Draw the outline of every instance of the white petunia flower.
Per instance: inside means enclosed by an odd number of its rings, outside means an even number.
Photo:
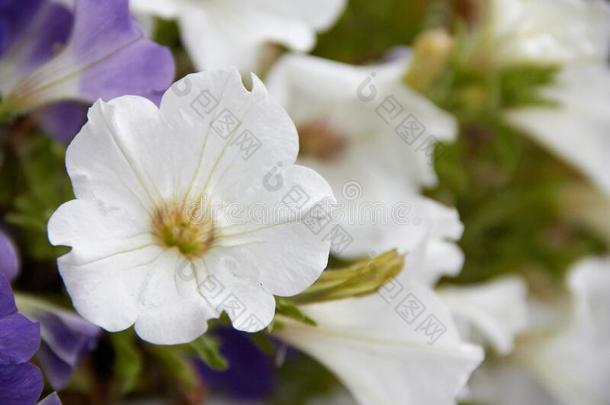
[[[443,274],[457,272],[464,258],[453,242],[460,237],[463,229],[456,212],[419,195],[419,188],[424,185],[433,185],[437,181],[431,159],[437,140],[447,140],[455,137],[456,125],[454,119],[413,90],[405,87],[402,79],[409,63],[409,54],[403,55],[385,64],[368,66],[353,66],[304,55],[288,55],[279,60],[269,74],[267,81],[269,90],[285,107],[298,126],[301,146],[300,161],[321,173],[330,183],[338,200],[336,219],[353,239],[351,243],[333,251],[337,256],[352,259],[397,248],[403,253],[413,251],[421,245],[427,248],[418,250],[428,256],[434,272],[424,266],[417,267],[409,266],[411,255],[407,256],[406,267],[418,272],[427,284],[431,285]]]
[[[312,356],[335,373],[360,404],[369,405],[404,404],[409,405],[443,405],[454,404],[457,395],[465,385],[471,373],[483,359],[483,351],[478,347],[462,342],[449,312],[427,287],[406,281],[395,280],[382,289],[378,295],[303,306],[301,310],[317,323],[317,327],[288,321],[277,333],[280,338]]]
[[[507,111],[505,117],[509,123],[530,134],[533,138],[587,175],[601,190],[610,195],[610,172],[607,168],[606,158],[610,153],[610,140],[607,135],[610,128],[610,104],[607,99],[610,88],[610,70],[607,65],[610,48],[610,6],[604,0],[495,0],[481,4],[487,5],[485,16],[478,32],[478,41],[474,48],[473,63],[501,67],[528,64],[551,66],[555,65],[561,68],[556,82],[541,92],[544,98],[556,103],[557,107],[541,106],[529,106]]]
[[[498,354],[505,355],[513,350],[515,337],[527,327],[527,288],[523,280],[517,277],[508,277],[477,285],[445,287],[438,288],[437,292],[440,297],[451,310],[462,332],[462,336],[467,340],[473,342],[490,343]]]
[[[137,13],[151,14],[166,18],[176,18],[179,24],[183,42],[195,64],[200,70],[235,65],[243,72],[256,71],[259,65],[263,46],[268,43],[278,43],[296,51],[308,52],[315,46],[316,32],[328,29],[337,19],[345,7],[346,0],[204,0],[132,0],[133,10]]]
[[[594,182],[605,194],[610,195],[610,171],[608,165],[610,150],[610,102],[608,96],[610,92],[610,69],[601,63],[566,68],[559,73],[556,83],[542,92],[543,97],[556,103],[556,107],[539,106],[516,109],[507,111],[505,117],[513,125],[527,132],[536,140],[578,168]]]
[[[610,389],[607,383],[610,377],[610,329],[608,322],[610,315],[610,258],[592,258],[581,261],[570,272],[568,279],[569,296],[567,302],[547,304],[532,302],[530,309],[532,316],[531,326],[518,340],[513,354],[499,363],[487,364],[474,374],[471,385],[473,398],[480,401],[490,401],[499,405],[516,403],[559,405],[604,405],[610,403]]]
[[[595,61],[610,51],[610,9],[604,0],[491,0],[480,3],[484,16],[475,51],[480,59],[497,66],[525,63],[544,64],[565,64]]]
[[[90,110],[87,123],[67,149],[66,163],[77,199],[65,203],[53,215],[47,227],[52,244],[70,246],[73,250],[59,259],[59,269],[76,309],[85,318],[110,331],[120,331],[134,324],[136,332],[144,339],[154,343],[169,344],[191,341],[205,332],[207,320],[226,311],[237,329],[254,332],[263,328],[273,319],[275,306],[273,295],[286,296],[297,294],[316,280],[327,263],[330,242],[311,232],[300,220],[316,203],[333,197],[329,185],[312,170],[294,164],[298,151],[297,133],[288,115],[268,94],[263,84],[254,75],[252,91],[244,89],[238,70],[230,69],[190,75],[174,84],[163,96],[160,109],[144,98],[129,96],[95,104]],[[279,161],[283,164],[281,188],[268,189],[262,179]]]
[[[379,65],[354,66],[305,55],[288,55],[280,59],[271,70],[266,81],[269,90],[287,110],[297,125],[301,139],[301,155],[303,159],[337,177],[354,176],[358,178],[384,174],[393,177],[400,176],[415,188],[422,185],[431,186],[437,183],[431,160],[431,153],[437,140],[454,140],[457,126],[453,117],[416,92],[405,86],[403,79],[410,62],[410,53],[403,53],[395,59]],[[369,175],[371,168],[382,171]]]

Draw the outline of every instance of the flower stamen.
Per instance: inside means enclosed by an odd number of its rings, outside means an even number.
[[[189,258],[201,256],[210,249],[214,241],[214,222],[212,216],[207,212],[203,206],[199,207],[195,204],[164,204],[154,209],[152,217],[152,227],[154,235],[160,245],[166,247],[176,247],[185,256]]]

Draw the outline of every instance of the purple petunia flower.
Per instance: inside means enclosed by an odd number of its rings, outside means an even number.
[[[65,387],[84,356],[95,348],[100,332],[99,328],[76,315],[37,299],[20,294],[16,294],[16,302],[20,312],[26,315],[29,319],[38,322],[42,341],[36,356],[49,382],[55,390],[59,390]],[[11,240],[0,230],[0,276],[3,275],[8,280],[14,279],[18,273],[18,261],[15,247]],[[2,342],[0,337],[0,347],[2,347]],[[0,401],[0,405],[4,405],[4,402]]]
[[[230,367],[227,371],[217,371],[212,369],[204,363],[197,360],[195,364],[203,380],[212,390],[221,392],[233,399],[246,400],[262,400],[269,396],[273,390],[275,383],[275,368],[272,356],[265,353],[248,338],[246,333],[230,328],[220,327],[212,333],[221,340],[221,352],[228,360]]]
[[[20,295],[17,299],[18,307],[31,319],[39,322],[41,326],[42,344],[36,356],[48,381],[55,390],[62,390],[67,384],[84,357],[97,346],[97,342],[100,332],[100,328],[69,312],[34,299],[24,297]]]
[[[36,118],[42,127],[60,139],[69,140],[85,121],[85,111],[82,105],[91,103],[100,98],[106,100],[123,95],[141,95],[158,103],[161,95],[174,79],[174,63],[170,51],[146,38],[130,14],[127,0],[74,0],[70,1],[46,0],[2,0],[0,4],[0,93],[2,97],[0,104],[0,115],[24,113],[36,111]]]
[[[0,404],[7,405],[23,405],[34,404],[41,394],[43,386],[42,376],[38,368],[28,362],[40,346],[40,325],[29,320],[18,312],[10,285],[4,275],[0,274]]]
[[[0,230],[0,274],[4,275],[11,282],[16,276],[19,270],[19,260],[17,254],[16,249],[12,241],[8,238],[6,234]]]

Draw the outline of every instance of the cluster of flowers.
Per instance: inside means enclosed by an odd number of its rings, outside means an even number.
[[[65,162],[76,198],[61,205],[47,223],[50,243],[72,249],[57,260],[59,271],[78,316],[30,297],[13,293],[9,284],[19,271],[16,248],[8,238],[0,234],[0,404],[36,403],[44,387],[40,371],[28,361],[35,355],[55,391],[65,387],[81,358],[95,346],[101,328],[113,333],[133,327],[142,340],[163,346],[191,342],[207,332],[208,321],[226,314],[237,331],[256,332],[269,327],[275,337],[311,355],[335,374],[360,404],[452,404],[460,397],[504,403],[609,403],[610,394],[604,380],[609,372],[610,259],[587,258],[570,271],[564,305],[549,307],[527,298],[526,284],[516,276],[469,287],[436,287],[440,277],[458,274],[465,258],[456,244],[464,231],[457,211],[422,195],[423,187],[435,185],[434,152],[437,141],[451,141],[457,135],[457,121],[405,82],[405,73],[417,77],[418,50],[395,53],[380,65],[354,66],[306,55],[314,47],[316,32],[329,28],[345,7],[345,1],[227,0],[133,0],[131,5],[125,0],[0,0],[0,118],[27,114],[58,140],[69,141]],[[610,152],[608,97],[610,74],[607,64],[610,36],[610,8],[602,1],[568,0],[490,1],[475,36],[481,36],[470,56],[494,66],[528,63],[552,63],[561,66],[558,81],[543,91],[556,105],[506,111],[506,121],[521,128],[586,174],[605,192],[610,193],[610,175],[605,158]],[[394,274],[361,294],[325,297],[334,270],[327,270],[329,255],[345,261],[370,260],[393,249]],[[198,72],[172,83],[175,72],[171,51],[146,38],[146,21],[151,15],[177,19],[184,44]],[[336,220],[325,208],[330,203],[351,204],[355,201],[408,205],[413,221],[360,222]],[[206,202],[214,206],[287,207],[266,221],[233,221],[221,212],[197,206]],[[276,297],[294,297],[300,313],[312,322],[302,322],[276,311]],[[434,55],[451,52],[451,39],[441,33],[420,44]],[[265,45],[274,41],[290,50],[270,65]],[[486,362],[471,376],[484,360],[484,347],[489,347],[509,361]],[[252,73],[243,84],[242,73],[267,69],[264,82]],[[528,313],[545,319],[528,322]]]

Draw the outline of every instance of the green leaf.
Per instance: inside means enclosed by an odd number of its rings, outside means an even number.
[[[6,216],[6,220],[20,229],[24,239],[29,248],[26,253],[35,259],[41,260],[54,259],[65,252],[66,248],[57,248],[50,245],[47,238],[47,227],[48,219],[60,204],[73,198],[71,186],[64,164],[65,146],[40,135],[26,137],[19,146],[18,155],[18,173],[14,180],[14,186],[16,195],[12,203],[12,209]]]
[[[522,107],[531,105],[546,106],[555,106],[555,103],[545,98],[540,94],[540,90],[551,85],[555,81],[559,68],[555,66],[518,65],[505,68],[499,71],[498,75],[500,83],[500,90],[502,97],[502,104],[504,108]]]
[[[199,338],[188,345],[199,355],[200,359],[213,369],[221,371],[228,369],[228,362],[224,356],[220,353],[220,342],[215,337],[204,335]]]
[[[117,383],[120,394],[125,394],[131,392],[135,387],[142,370],[142,356],[135,343],[133,330],[132,329],[123,332],[111,334],[110,337],[115,353],[115,380]]]
[[[186,354],[184,348],[187,345],[165,346],[149,344],[150,345],[146,345],[147,350],[160,362],[165,373],[172,379],[177,382],[183,387],[187,389],[193,387],[197,384],[197,380],[196,373],[189,358]]]

